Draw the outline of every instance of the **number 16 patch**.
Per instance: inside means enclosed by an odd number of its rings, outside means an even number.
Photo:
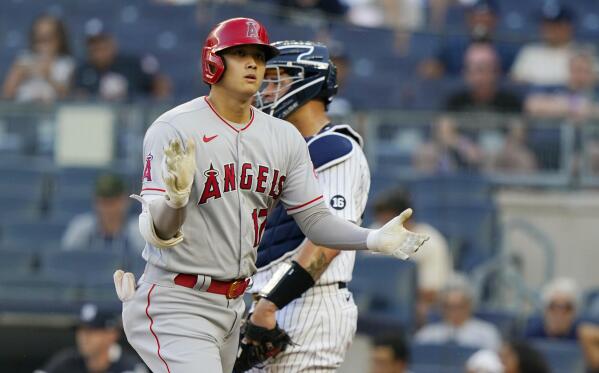
[[[346,205],[346,201],[344,197],[340,195],[336,195],[331,198],[330,203],[331,207],[337,210],[342,210],[344,209]]]

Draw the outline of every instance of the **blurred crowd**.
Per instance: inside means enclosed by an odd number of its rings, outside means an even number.
[[[525,35],[514,41],[497,32],[505,14],[500,0],[283,0],[275,2],[283,16],[293,11],[321,17],[327,22],[347,22],[356,26],[381,27],[394,32],[394,54],[423,85],[449,79],[457,82],[447,92],[442,89],[438,112],[426,128],[426,135],[409,145],[414,149],[407,162],[414,170],[427,174],[479,173],[489,171],[522,175],[563,167],[555,144],[560,143],[564,128],[572,133],[572,156],[567,166],[575,174],[584,169],[599,176],[599,132],[588,129],[599,119],[599,65],[594,44],[576,38],[575,26],[580,17],[566,1],[541,0],[528,21],[536,24],[538,38]],[[545,286],[540,296],[540,309],[515,330],[505,330],[480,316],[479,298],[467,274],[458,272],[449,237],[418,216],[406,228],[432,237],[414,258],[418,271],[415,323],[405,334],[381,335],[372,340],[371,373],[408,373],[412,343],[464,346],[480,350],[470,357],[463,369],[469,373],[521,373],[549,372],[547,360],[535,347],[538,340],[574,342],[581,346],[588,372],[599,372],[599,327],[585,318],[594,303],[594,315],[599,316],[599,300],[590,305],[573,278],[558,278]],[[2,99],[22,103],[51,103],[64,100],[122,102],[138,100],[171,101],[177,88],[155,57],[137,55],[120,48],[116,33],[97,17],[86,21],[83,47],[73,48],[72,37],[60,17],[46,14],[38,17],[29,28],[28,47],[16,56],[2,81]],[[71,218],[59,244],[63,252],[85,250],[118,253],[123,267],[141,271],[143,242],[130,207],[127,181],[117,174],[103,174],[95,181],[92,210]],[[44,372],[57,372],[64,366],[77,366],[67,371],[105,371],[113,364],[112,371],[145,371],[116,347],[120,331],[116,317],[91,306],[82,310],[82,320],[77,332],[77,349],[65,352],[48,362]],[[332,116],[347,117],[359,106],[350,96],[351,79],[365,72],[364,64],[323,27],[315,38],[328,44],[338,71],[339,93],[329,108]],[[403,189],[380,195],[372,202],[373,224],[378,227],[413,204]],[[441,42],[426,55],[410,56],[411,34],[439,32]],[[447,28],[446,19],[457,8],[464,22],[458,30]],[[195,0],[163,0],[155,2],[176,5],[196,4]],[[73,55],[73,49],[84,50],[84,55]],[[541,141],[550,135],[549,145]],[[200,1],[198,8],[210,2]]]
[[[170,94],[170,84],[167,78],[159,73],[157,62],[128,55],[119,50],[117,41],[100,20],[92,19],[86,23],[86,56],[80,59],[71,54],[69,36],[63,23],[60,19],[50,15],[42,15],[34,21],[29,31],[29,48],[16,57],[3,83],[2,98],[19,102],[40,102],[49,103],[57,100],[70,99],[96,99],[114,101],[143,97],[164,98]]]

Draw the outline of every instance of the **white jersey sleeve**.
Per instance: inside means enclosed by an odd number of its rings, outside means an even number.
[[[281,201],[290,215],[304,210],[322,201],[322,193],[319,186],[313,164],[311,160],[307,144],[298,132],[294,130],[296,133],[291,137],[289,149],[290,166],[284,185]]]
[[[148,130],[144,138],[143,146],[144,162],[144,167],[142,181],[141,195],[162,195],[165,191],[161,169],[164,156],[164,148],[168,145],[171,140],[178,139],[183,142],[182,137],[171,124],[164,122],[155,122]]]

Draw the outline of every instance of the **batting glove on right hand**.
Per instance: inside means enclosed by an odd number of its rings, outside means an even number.
[[[172,140],[164,150],[164,160],[162,166],[162,174],[165,185],[167,197],[166,202],[168,206],[176,209],[181,208],[187,205],[189,198],[196,168],[195,142],[190,138],[187,142],[186,149],[183,149],[180,140]]]
[[[133,274],[129,272],[125,272],[119,269],[113,274],[113,278],[116,292],[119,299],[123,302],[127,301],[133,298],[135,291],[135,278]]]
[[[404,222],[408,220],[412,214],[412,209],[407,209],[379,229],[372,231],[367,238],[367,248],[372,251],[394,256],[405,261],[422,246],[429,238],[429,236],[409,231],[403,226]]]

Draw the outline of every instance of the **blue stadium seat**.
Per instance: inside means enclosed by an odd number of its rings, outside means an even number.
[[[553,372],[580,372],[584,371],[584,361],[581,349],[577,342],[561,341],[553,341],[536,339],[530,341],[532,346],[544,356]]]
[[[517,332],[519,321],[518,315],[512,312],[508,311],[497,310],[491,309],[478,309],[475,313],[475,317],[493,324],[500,332],[504,339],[508,340],[517,335]]]
[[[353,293],[360,312],[392,319],[405,326],[410,326],[414,317],[417,282],[417,271],[415,263],[407,261],[400,261],[396,259],[368,254],[359,254],[356,258],[352,281],[349,286]]]
[[[83,249],[79,251],[61,251],[43,254],[40,267],[41,273],[51,276],[63,276],[71,279],[74,283],[90,285],[106,283],[112,276],[115,270],[120,267],[122,260],[122,254],[105,251],[93,251]]]
[[[413,343],[411,346],[411,360],[414,365],[432,365],[441,366],[448,370],[453,368],[453,371],[462,372],[464,368],[465,363],[469,357],[476,352],[478,348],[460,346],[453,344],[425,344]]]
[[[7,248],[0,246],[0,273],[4,276],[25,275],[33,273],[34,255],[31,251]]]
[[[449,203],[454,204],[480,202],[487,202],[491,200],[491,183],[487,178],[482,175],[467,173],[456,173],[458,174],[435,175],[422,177],[410,182],[408,186],[413,203],[418,208],[428,206],[433,206],[444,205]]]
[[[22,274],[9,276],[2,275],[0,279],[0,309],[2,309],[10,303],[15,303],[34,306],[39,313],[42,302],[51,303],[71,303],[77,300],[79,294],[78,285],[64,277],[60,276],[40,274]]]
[[[66,227],[66,223],[62,221],[25,221],[23,222],[7,223],[2,228],[2,242],[14,245],[36,247],[41,248],[49,246],[56,246],[60,241]]]

